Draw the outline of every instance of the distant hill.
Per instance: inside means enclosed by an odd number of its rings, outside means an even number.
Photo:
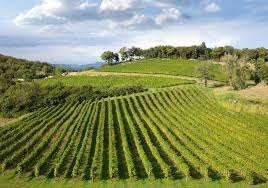
[[[93,64],[54,64],[55,67],[67,69],[78,71],[90,68],[97,68],[104,64],[104,62],[97,62]]]

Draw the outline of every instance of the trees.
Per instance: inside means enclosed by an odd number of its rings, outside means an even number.
[[[114,53],[110,51],[106,51],[101,55],[101,59],[105,61],[109,64],[112,64],[113,63]]]
[[[119,53],[121,57],[121,61],[123,61],[123,62],[129,59],[128,49],[126,47],[122,47],[119,51]]]
[[[223,61],[227,63],[225,68],[229,79],[229,84],[236,90],[238,90],[246,88],[246,80],[249,74],[249,67],[245,59],[238,59],[238,56],[229,55],[225,55],[222,59]]]
[[[120,49],[119,52],[119,53],[121,57],[121,61],[123,62],[129,60],[131,61],[137,58],[140,59],[143,54],[143,50],[140,48],[134,47],[127,49],[129,48],[124,47]]]
[[[143,49],[135,47],[133,47],[129,49],[125,47],[121,48],[119,52],[122,61],[132,60],[138,58],[138,59],[142,57],[142,56],[146,58],[176,58],[197,59],[209,59],[211,50],[210,48],[207,48],[205,42],[204,42],[200,45],[191,46],[183,47],[176,47],[168,45],[162,45],[143,50]]]
[[[107,62],[105,63],[112,65],[110,64],[118,63],[119,61],[119,55],[116,53],[114,53],[110,51],[106,51],[101,55],[101,59],[105,61]]]
[[[267,82],[268,80],[268,65],[266,64],[264,59],[260,58],[259,58],[256,60],[250,61],[251,65],[253,65],[253,67],[251,71],[251,79],[253,79],[255,83],[256,84],[257,84],[261,82]]]
[[[35,62],[22,59],[18,59],[13,57],[5,56],[0,54],[0,71],[1,77],[7,79],[12,80],[23,79],[28,80],[41,78],[49,76],[54,74],[54,66],[47,63]]]
[[[197,68],[197,72],[199,73],[201,77],[204,81],[205,86],[207,87],[207,84],[209,79],[213,79],[214,75],[212,73],[212,63],[206,62],[202,62]]]
[[[141,48],[133,47],[129,49],[128,52],[130,60],[132,60],[136,58],[140,58],[142,56],[143,52]]]

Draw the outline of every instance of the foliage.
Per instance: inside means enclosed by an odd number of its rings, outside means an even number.
[[[27,80],[36,79],[46,77],[50,75],[53,75],[54,71],[54,67],[51,65],[47,63],[42,63],[37,61],[37,62],[20,59],[12,58],[14,57],[5,56],[0,54],[0,76],[4,78],[10,80],[24,79]]]
[[[17,84],[12,86],[1,96],[0,101],[1,112],[6,116],[7,116],[11,117],[12,115],[21,111],[33,111],[36,107],[35,103],[39,103],[40,97],[39,99],[40,93],[39,94],[40,89],[37,84],[25,83],[23,84]]]
[[[27,112],[31,112],[40,108],[45,107],[52,106],[64,103],[68,101],[69,102],[89,100],[105,98],[109,96],[114,96],[125,95],[129,93],[135,93],[147,90],[139,86],[127,86],[119,88],[109,88],[105,87],[101,88],[95,88],[89,85],[85,86],[77,87],[64,86],[62,83],[50,84],[42,87],[37,83],[25,82],[27,83],[18,83],[10,87],[0,98],[0,111],[4,116],[9,117],[20,115]]]
[[[205,43],[204,42],[199,46],[182,47],[164,46],[158,46],[144,50],[143,52],[143,56],[146,58],[174,58],[193,59],[209,59],[209,54],[211,50],[207,48]]]
[[[107,62],[107,64],[113,65],[112,64],[120,62],[119,61],[119,57],[117,53],[114,53],[110,51],[106,51],[101,55],[101,59]]]
[[[229,80],[229,84],[236,90],[246,89],[246,81],[249,77],[250,71],[249,65],[247,63],[244,59],[238,59],[238,56],[226,55],[222,58],[223,61],[227,63],[226,66],[226,70]]]
[[[0,54],[0,94],[1,96],[7,91],[9,87],[14,86],[16,82],[22,82],[46,77],[54,74],[54,70],[55,70],[53,66],[47,63],[35,62],[21,59],[17,59],[12,57],[6,56]],[[8,108],[8,104],[7,103],[1,105],[7,105],[6,107]]]
[[[207,83],[209,79],[213,79],[214,77],[214,75],[212,73],[212,63],[206,62],[201,63],[197,68],[197,71],[200,75],[203,80],[204,80],[205,86],[207,86]]]
[[[201,45],[187,46],[188,47],[180,46],[176,47],[172,46],[166,46],[162,45],[153,47],[148,49],[142,49],[135,47],[130,48],[124,47],[119,50],[120,57],[122,62],[136,60],[136,59],[145,58],[147,59],[152,58],[176,58],[189,59],[210,60],[221,61],[222,57],[223,57],[227,54],[232,55],[236,55],[240,59],[252,60],[256,60],[259,58],[263,58],[267,63],[268,59],[268,50],[264,48],[248,49],[235,49],[234,47],[230,46],[217,47],[213,48],[208,48],[204,41]]]
[[[143,55],[143,50],[139,48],[135,47],[130,48],[124,47],[119,50],[120,57],[121,55],[121,60],[122,62],[127,61],[131,61],[136,59],[140,59]]]
[[[257,84],[263,81],[264,82],[268,83],[268,64],[265,63],[264,59],[258,58],[260,59],[255,60],[251,60],[250,63],[252,66],[253,64],[253,69],[251,71],[251,79],[255,81],[256,85]]]

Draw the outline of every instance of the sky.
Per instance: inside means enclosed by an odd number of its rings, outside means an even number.
[[[0,0],[0,54],[10,55],[21,58],[44,61],[52,63],[77,64],[90,64],[100,60],[99,56],[104,51],[108,50],[117,51],[123,46],[130,47],[134,46],[143,48],[147,48],[158,45],[166,45],[183,46],[196,45],[200,44],[204,41],[210,47],[229,45],[239,48],[249,48],[264,47],[268,48],[268,0],[24,0]]]

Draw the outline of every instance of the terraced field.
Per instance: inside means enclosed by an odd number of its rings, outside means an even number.
[[[266,183],[268,176],[268,145],[267,140],[268,136],[267,127],[268,121],[267,117],[262,117],[229,112],[219,105],[213,97],[201,88],[193,86],[186,86],[180,88],[164,89],[132,95],[106,99],[98,101],[86,101],[82,103],[60,105],[53,108],[44,108],[18,122],[0,130],[0,161],[2,170],[15,169],[18,173],[36,176],[75,178],[81,178],[85,180],[128,179],[199,179],[214,180],[223,179],[233,182],[242,180],[252,184]]]

